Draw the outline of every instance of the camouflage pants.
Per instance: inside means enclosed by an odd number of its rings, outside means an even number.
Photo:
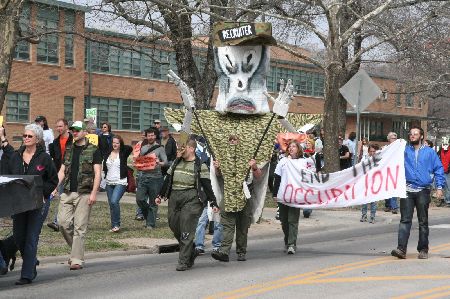
[[[234,236],[236,230],[236,253],[238,254],[242,253],[245,254],[247,250],[247,240],[248,230],[250,226],[251,222],[251,218],[249,205],[248,201],[243,210],[236,212],[221,212],[221,219],[220,221],[223,227],[223,239],[221,244],[220,251],[224,253],[229,255],[232,245]]]
[[[195,233],[199,218],[204,208],[202,203],[198,200],[196,189],[191,189],[187,190],[172,190],[168,204],[168,218],[169,226],[178,242],[180,246],[179,259],[178,263],[181,264],[188,265],[193,254]]]

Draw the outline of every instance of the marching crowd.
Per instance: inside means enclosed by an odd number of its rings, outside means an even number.
[[[104,122],[98,130],[89,119],[69,123],[64,119],[57,120],[55,128],[57,135],[55,139],[45,117],[39,115],[33,124],[26,125],[23,132],[23,142],[20,148],[14,149],[8,141],[5,128],[0,127],[1,155],[1,174],[18,175],[37,175],[42,176],[44,204],[37,209],[13,215],[13,237],[23,259],[21,275],[16,285],[30,284],[36,277],[37,251],[40,232],[48,213],[51,200],[59,197],[59,209],[47,226],[61,233],[71,249],[69,264],[70,270],[81,270],[84,265],[85,238],[92,206],[96,203],[98,189],[106,191],[110,210],[111,224],[110,233],[119,233],[121,229],[120,201],[125,192],[136,192],[136,219],[145,221],[145,229],[156,229],[158,217],[158,204],[168,199],[168,216],[169,226],[180,245],[180,253],[176,270],[183,271],[192,267],[197,256],[204,253],[204,239],[208,222],[214,222],[213,251],[212,258],[227,263],[236,228],[236,242],[238,261],[246,261],[247,232],[250,224],[247,211],[243,210],[243,216],[230,214],[220,210],[211,185],[210,172],[212,167],[215,174],[221,175],[220,161],[210,161],[205,142],[201,136],[192,136],[179,147],[167,128],[161,128],[159,119],[154,121],[154,126],[142,132],[142,139],[133,147],[125,144],[121,136],[113,133],[110,125]],[[400,199],[400,211],[401,217],[398,234],[398,247],[391,252],[393,256],[405,259],[413,212],[416,208],[419,222],[418,258],[428,258],[428,211],[431,189],[435,187],[437,197],[443,198],[439,205],[450,205],[450,193],[448,189],[450,154],[447,139],[437,154],[425,139],[423,130],[414,126],[409,133],[409,143],[405,150],[405,169],[407,184],[407,198]],[[281,180],[282,170],[288,159],[300,159],[302,168],[321,173],[324,166],[324,130],[317,136],[316,131],[311,131],[304,140],[290,139],[286,144],[276,143],[270,167],[269,185],[272,195],[276,199]],[[379,145],[368,142],[365,137],[359,145],[353,131],[346,140],[339,135],[339,154],[341,171],[360,161],[374,156],[380,149]],[[285,252],[292,255],[296,252],[300,210],[278,202],[278,215],[284,235]],[[361,222],[375,223],[377,202],[362,205]],[[385,200],[385,211],[398,214],[397,197]],[[262,172],[253,158],[248,163],[253,177],[259,177]],[[0,274],[7,274],[8,268],[0,253]],[[390,132],[387,137],[389,144],[397,139],[396,133]],[[304,208],[303,214],[306,219],[312,211]],[[366,216],[370,204],[370,217]]]

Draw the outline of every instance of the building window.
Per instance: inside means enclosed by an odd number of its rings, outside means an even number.
[[[7,93],[6,98],[6,120],[10,122],[21,122],[25,123],[29,122],[29,94],[19,93]]]
[[[271,68],[267,78],[267,86],[268,90],[274,92],[279,91],[280,81],[282,78],[286,83],[288,79],[291,79],[293,84],[295,88],[295,92],[300,95],[312,96],[317,97],[324,97],[324,89],[325,83],[323,74],[316,72],[308,72],[303,70],[293,69],[275,66],[271,66]]]
[[[164,116],[164,108],[168,107],[180,109],[182,104],[176,104],[155,102],[134,100],[96,97],[91,97],[91,101],[86,96],[85,101],[85,108],[97,108],[97,114],[98,126],[103,122],[109,122],[113,129],[124,130],[130,130],[135,131],[144,130],[152,126],[155,119],[160,119],[162,126],[168,127],[168,124]]]
[[[26,35],[29,34],[30,30],[30,7],[29,3],[24,3],[22,9],[19,20],[19,24],[22,35]],[[14,58],[18,60],[29,60],[30,58],[30,43],[24,40],[21,40],[16,43],[16,45],[14,54]]]
[[[74,36],[73,34],[65,33],[65,65],[68,66],[73,66],[74,64]],[[71,10],[66,10],[64,13],[64,28],[65,32],[74,32],[75,30],[75,20],[76,18],[75,11]]]
[[[64,97],[64,117],[67,121],[71,121],[73,120],[74,102],[74,97]]]
[[[58,33],[52,33],[50,34],[44,34],[41,38],[41,40],[37,48],[37,62],[53,63],[57,64],[59,61],[58,44],[59,40]],[[38,32],[43,33],[58,30],[59,18],[59,12],[57,6],[49,6],[40,4],[38,7],[37,18],[37,27]]]
[[[405,106],[409,108],[413,108],[414,106],[414,99],[413,95],[409,94],[407,94],[405,100]]]
[[[381,121],[375,121],[371,120],[369,126],[369,137],[370,141],[386,141],[386,136],[384,136],[383,131],[383,122]]]
[[[396,95],[396,105],[397,107],[401,107],[402,106],[401,101],[401,94],[398,92]]]
[[[424,100],[423,99],[419,99],[418,104],[418,109],[422,109],[423,108]]]

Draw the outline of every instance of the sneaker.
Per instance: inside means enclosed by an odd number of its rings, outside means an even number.
[[[424,250],[423,250],[421,251],[420,251],[418,255],[418,259],[428,259],[428,252]]]
[[[398,248],[393,250],[392,249],[391,255],[396,257],[400,259],[406,259],[406,252],[405,252],[402,250]]]
[[[237,259],[237,261],[246,261],[246,254],[244,253],[239,253]]]
[[[188,265],[184,264],[178,264],[176,268],[176,271],[185,271],[189,269]]]
[[[369,223],[374,224],[375,222],[375,217],[370,217],[370,219]]]
[[[367,222],[367,215],[365,214],[364,213],[361,217],[360,222]]]
[[[280,220],[279,208],[277,208],[277,210],[275,218],[276,220]]]
[[[229,256],[226,254],[220,251],[215,251],[211,253],[212,258],[213,258],[220,261],[225,262],[229,262]]]
[[[293,246],[288,246],[287,253],[287,254],[291,255],[295,254],[295,247]]]
[[[52,229],[54,230],[52,231],[58,232],[59,230],[59,225],[53,222],[49,222],[48,224],[47,222],[47,226]]]
[[[135,218],[135,220],[139,221],[143,221],[144,220],[144,216],[140,215],[137,215]]]
[[[116,233],[120,231],[120,228],[118,227],[114,227],[108,231],[111,231],[109,232]]]
[[[398,209],[392,209],[391,213],[392,211],[392,214],[398,214]]]

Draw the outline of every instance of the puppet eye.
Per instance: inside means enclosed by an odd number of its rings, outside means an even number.
[[[228,54],[225,55],[225,56],[227,59],[228,63],[226,63],[226,68],[230,74],[234,74],[237,73],[237,68],[235,64],[234,66]]]
[[[253,69],[254,63],[252,60],[255,56],[256,52],[253,50],[249,51],[247,51],[244,55],[244,60],[242,66],[242,71],[246,73],[250,73]]]

